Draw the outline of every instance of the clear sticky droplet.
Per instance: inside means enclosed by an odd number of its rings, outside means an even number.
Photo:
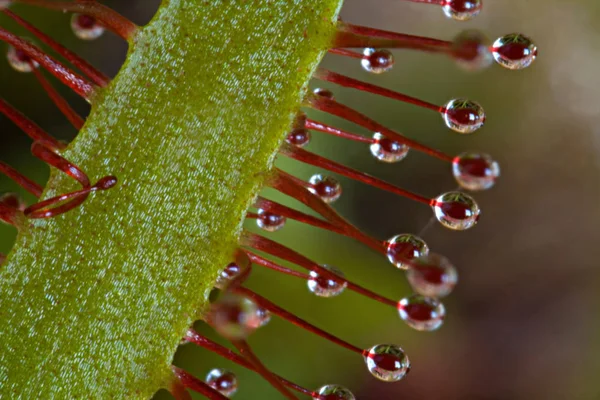
[[[364,70],[371,73],[376,74],[381,74],[388,71],[392,69],[394,65],[394,56],[389,50],[383,49],[365,48],[363,52],[363,56],[361,60],[361,64]]]
[[[31,58],[23,51],[12,46],[8,46],[7,59],[11,67],[15,70],[19,72],[28,73],[33,71],[33,68],[38,68],[39,64]]]
[[[417,295],[413,295],[399,301],[398,306],[398,311],[401,318],[404,321],[411,327],[420,331],[434,331],[442,326],[445,316],[445,307],[438,299]]]
[[[370,145],[370,150],[373,156],[379,160],[388,163],[394,163],[403,160],[407,155],[409,151],[409,147],[404,144],[398,142],[390,139],[378,132],[373,135],[374,142]]]
[[[429,252],[429,248],[423,239],[413,234],[401,234],[393,237],[387,241],[386,253],[389,261],[395,266],[400,269],[409,269],[411,260],[427,255]]]
[[[315,88],[313,91],[314,94],[318,96],[326,98],[330,100],[334,100],[336,98],[335,97],[332,91],[328,89],[322,88]]]
[[[305,146],[309,143],[311,139],[311,135],[309,130],[302,128],[296,128],[289,133],[286,138],[286,142],[293,145],[301,148]]]
[[[236,263],[230,263],[223,269],[217,278],[215,286],[220,289],[224,289],[234,280],[239,278],[243,275],[247,273],[249,268],[251,268],[250,265],[243,267]]]
[[[6,9],[11,5],[12,1],[10,0],[0,0],[0,10],[5,9]]]
[[[336,267],[329,265],[322,265],[322,267],[330,272],[335,276],[342,278],[338,279],[332,276],[328,276],[318,271],[311,271],[307,284],[310,291],[320,297],[332,297],[340,295],[344,291],[347,286],[347,283],[344,279],[345,277],[342,271]]]
[[[482,127],[486,118],[483,108],[478,103],[462,98],[450,100],[445,106],[442,115],[447,126],[449,128],[461,134],[469,134],[474,132]]]
[[[206,377],[206,383],[214,389],[226,397],[230,397],[235,394],[238,388],[238,380],[236,375],[232,372],[228,370],[224,369],[217,368],[210,370]]]
[[[332,177],[319,174],[314,174],[309,180],[309,191],[318,196],[326,203],[331,203],[336,201],[341,196],[342,192],[342,186],[336,179]]]
[[[253,327],[257,329],[264,326],[268,324],[271,320],[271,315],[270,311],[261,306],[257,306],[256,313],[256,325]]]
[[[284,227],[286,222],[286,218],[282,216],[278,215],[262,209],[258,209],[258,215],[256,220],[257,226],[266,231],[270,232],[274,232]]]
[[[467,30],[462,32],[454,38],[451,49],[453,57],[458,66],[468,71],[478,71],[487,68],[493,64],[494,58],[492,53],[488,45],[488,39],[480,32],[476,30]]]
[[[314,400],[356,400],[356,398],[350,390],[340,385],[331,384],[323,386],[316,391],[316,393],[320,397],[313,397]]]
[[[508,69],[515,70],[523,69],[528,67],[534,62],[537,57],[538,51],[536,45],[527,37],[518,33],[515,33],[506,35],[497,39],[492,46],[493,56],[497,63]]]
[[[216,302],[212,304],[208,314],[207,320],[219,334],[228,339],[233,340],[245,339],[250,334],[261,324],[256,304],[249,299],[236,295],[230,293],[226,293]]]
[[[442,4],[442,8],[446,16],[455,20],[460,21],[466,21],[471,19],[478,15],[481,11],[482,7],[482,0],[445,0]]]
[[[468,190],[475,191],[481,191],[491,188],[495,183],[500,174],[500,168],[497,162],[492,159],[488,154],[465,152],[454,158],[452,165],[453,175],[460,186]]]
[[[395,382],[401,380],[408,372],[410,368],[410,361],[400,346],[388,344],[380,344],[374,346],[365,352],[364,359],[370,373],[376,378],[382,381],[389,382]]]
[[[104,33],[105,29],[94,17],[82,14],[74,13],[71,18],[71,27],[74,33],[79,39],[88,40],[93,40],[99,38]]]
[[[432,206],[435,215],[438,221],[445,227],[455,230],[466,230],[475,226],[479,219],[480,215],[480,210],[478,205],[472,197],[464,193],[452,191],[442,194],[435,199]]]
[[[437,298],[444,297],[451,293],[458,281],[458,275],[455,268],[446,257],[433,253],[429,253],[428,255],[415,259],[412,265],[407,271],[407,279],[413,290],[417,293],[423,296]]]

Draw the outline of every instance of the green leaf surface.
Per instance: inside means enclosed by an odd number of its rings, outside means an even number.
[[[51,220],[31,220],[21,233],[0,274],[0,398],[28,399],[149,398],[157,389],[168,386],[172,375],[169,366],[180,339],[191,322],[201,317],[218,272],[232,259],[246,211],[270,172],[276,152],[301,104],[310,77],[332,41],[341,0],[172,0],[164,2],[154,20],[133,39],[126,63],[109,88],[98,93],[85,127],[63,155],[81,167],[93,182],[106,175],[117,175],[120,184],[109,191],[93,194],[81,207]],[[76,189],[74,181],[55,170],[45,192],[46,197]]]

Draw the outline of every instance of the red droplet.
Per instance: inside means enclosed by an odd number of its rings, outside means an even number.
[[[434,318],[433,314],[434,310],[427,304],[419,303],[421,304],[407,304],[399,307],[408,314],[409,318],[416,321],[429,321]]]
[[[78,14],[76,21],[79,27],[83,28],[84,29],[92,29],[97,25],[97,21],[95,18],[88,15],[80,14],[79,16]]]

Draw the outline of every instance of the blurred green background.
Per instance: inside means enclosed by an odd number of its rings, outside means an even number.
[[[313,388],[332,382],[347,386],[361,399],[529,399],[600,399],[599,256],[598,238],[600,179],[597,155],[600,150],[600,3],[593,0],[488,0],[482,14],[472,22],[459,23],[446,19],[437,7],[387,0],[348,0],[341,17],[350,22],[419,35],[450,39],[465,28],[482,29],[491,39],[509,32],[522,32],[536,40],[541,56],[531,69],[512,73],[497,66],[478,74],[464,73],[445,57],[395,50],[396,68],[382,76],[371,76],[362,70],[358,61],[332,56],[323,61],[328,68],[440,104],[454,97],[467,97],[482,103],[487,113],[487,125],[473,136],[459,136],[446,129],[440,117],[431,112],[351,90],[332,87],[338,100],[413,138],[451,154],[475,149],[490,153],[501,163],[502,177],[491,191],[475,195],[483,210],[480,224],[469,232],[452,232],[433,224],[422,234],[432,249],[449,257],[459,269],[460,285],[445,302],[448,314],[445,325],[435,333],[416,333],[402,323],[394,310],[349,292],[332,299],[314,298],[300,280],[255,268],[249,286],[311,322],[365,349],[377,343],[398,343],[409,353],[413,366],[410,376],[398,384],[384,384],[368,375],[361,358],[276,318],[249,339],[256,352],[272,370],[306,387]],[[373,252],[349,240],[292,222],[272,236],[322,263],[338,265],[349,278],[395,299],[411,293],[402,274]],[[370,156],[367,146],[315,134],[309,149],[430,197],[455,187],[448,165],[414,152],[400,164],[383,165]],[[340,177],[345,192],[335,207],[363,230],[382,240],[401,232],[420,232],[430,221],[431,211],[422,206]],[[69,30],[69,15],[14,6],[17,11],[108,74],[114,75],[125,57],[126,45],[110,33],[91,43],[78,41]],[[0,95],[56,136],[68,140],[76,134],[44,94],[31,74],[19,74],[0,62]],[[240,390],[235,399],[279,399],[279,395],[255,375],[188,344],[177,355],[176,362],[201,378],[213,367],[230,368],[239,374]],[[5,118],[0,116],[0,159],[43,183],[49,170],[28,154],[30,141]],[[105,1],[138,23],[146,23],[156,9],[157,0]],[[279,159],[280,166],[307,180],[317,169]],[[0,226],[0,252],[9,252],[15,233],[10,227]],[[60,90],[82,114],[89,107],[64,87]],[[365,134],[359,129],[316,113],[311,116]],[[0,191],[17,191],[17,186],[0,176]],[[0,17],[0,25],[22,34],[12,22]],[[206,327],[198,324],[198,329],[214,337]]]

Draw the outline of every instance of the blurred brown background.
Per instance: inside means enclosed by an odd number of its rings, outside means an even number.
[[[445,302],[448,314],[445,325],[436,333],[416,333],[402,323],[394,311],[349,292],[335,299],[315,299],[298,280],[256,268],[249,284],[259,292],[310,321],[362,347],[388,342],[399,344],[409,353],[413,366],[410,376],[398,384],[384,384],[370,377],[361,359],[276,318],[250,340],[265,363],[278,373],[311,389],[327,383],[340,383],[350,388],[360,399],[472,399],[477,400],[600,399],[600,345],[598,225],[600,221],[599,193],[600,109],[600,3],[593,0],[487,0],[482,14],[470,23],[449,21],[437,7],[408,3],[398,0],[348,0],[341,14],[347,21],[397,31],[448,39],[467,28],[482,29],[491,39],[509,32],[524,32],[536,41],[541,55],[529,70],[514,72],[496,66],[477,74],[464,73],[448,59],[433,55],[395,50],[396,68],[382,76],[369,76],[356,61],[332,56],[324,60],[328,68],[440,104],[454,97],[469,97],[483,104],[487,114],[487,125],[475,135],[463,137],[448,131],[435,113],[354,91],[334,88],[337,99],[418,140],[454,155],[470,148],[490,153],[501,163],[502,177],[491,191],[475,195],[484,211],[479,225],[469,232],[450,232],[434,224],[423,236],[433,250],[449,257],[459,269],[460,285]],[[402,273],[392,268],[387,261],[350,241],[291,222],[274,237],[322,262],[340,266],[348,277],[393,299],[410,294]],[[431,196],[456,187],[447,165],[414,152],[400,164],[384,165],[373,160],[365,146],[315,134],[309,149],[423,194]],[[335,207],[364,230],[381,239],[403,232],[420,232],[432,216],[428,208],[341,178],[345,192]],[[69,140],[75,133],[29,75],[16,73],[0,62],[0,94],[56,136]],[[92,43],[79,42],[70,32],[67,15],[15,7],[22,14],[110,75],[116,73],[124,56],[125,44],[109,34]],[[240,390],[235,399],[276,399],[279,395],[253,374],[188,345],[177,355],[177,362],[202,378],[213,367],[229,367],[239,374]],[[29,140],[5,118],[0,116],[0,158],[43,183],[48,169],[28,155]],[[105,1],[140,24],[148,20],[156,8],[156,0]],[[0,225],[0,253],[11,249],[14,231]],[[307,179],[316,169],[280,160],[282,166]],[[88,106],[62,87],[61,90],[84,113]],[[314,113],[314,117],[359,132],[356,128]],[[15,185],[0,177],[0,190],[15,190]],[[15,25],[1,18],[1,25],[13,29]]]

